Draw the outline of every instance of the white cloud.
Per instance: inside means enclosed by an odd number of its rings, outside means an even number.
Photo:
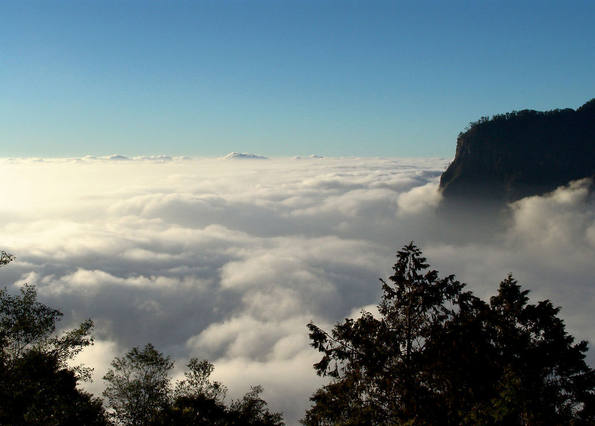
[[[215,375],[239,397],[252,384],[262,384],[273,409],[283,409],[290,424],[302,416],[311,393],[322,383],[311,366],[319,356],[308,347],[306,324],[311,321],[328,328],[338,320],[359,315],[361,308],[373,312],[380,290],[378,278],[390,275],[396,249],[415,239],[434,267],[444,275],[454,273],[481,296],[493,294],[499,281],[510,271],[539,298],[550,298],[559,305],[570,329],[583,339],[593,336],[595,289],[595,223],[593,198],[581,182],[548,195],[515,202],[504,224],[447,217],[436,211],[438,178],[448,161],[437,159],[337,159],[331,158],[273,159],[266,161],[228,161],[157,156],[128,158],[38,159],[0,160],[0,180],[12,183],[4,188],[5,203],[0,207],[2,248],[17,255],[17,261],[0,270],[0,284],[18,286],[28,282],[38,285],[41,300],[65,312],[64,325],[90,317],[96,321],[98,344],[82,357],[102,376],[110,359],[132,347],[150,342],[178,360],[178,371],[190,356],[206,357],[216,364]],[[99,379],[91,388],[97,392],[103,384]]]
[[[417,186],[406,192],[399,194],[397,201],[400,214],[417,214],[426,210],[434,208],[438,205],[441,199],[441,194],[437,184],[433,182],[428,183],[428,184]]]
[[[85,390],[94,394],[100,396],[104,388],[102,377],[106,374],[112,360],[117,356],[121,356],[121,350],[119,350],[115,342],[106,340],[96,340],[92,348],[88,348],[79,353],[71,362],[71,366],[82,365],[93,369],[91,379],[91,381],[81,382],[81,387]]]

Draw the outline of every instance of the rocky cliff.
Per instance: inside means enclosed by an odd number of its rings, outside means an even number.
[[[445,200],[472,200],[483,199],[502,202],[513,201],[526,196],[545,193],[576,179],[595,176],[595,98],[576,110],[567,109],[542,112],[527,110],[497,115],[491,118],[484,117],[478,121],[470,124],[467,130],[458,136],[455,159],[441,176],[440,187]]]

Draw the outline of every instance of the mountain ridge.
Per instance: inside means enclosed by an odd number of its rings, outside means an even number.
[[[487,200],[501,202],[511,202],[527,196],[547,193],[574,180],[595,176],[595,97],[577,109],[557,109],[543,112],[531,110],[524,110],[482,118],[472,123],[458,136],[455,158],[440,178],[440,190],[445,200]]]

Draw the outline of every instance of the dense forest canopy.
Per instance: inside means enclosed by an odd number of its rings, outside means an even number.
[[[577,109],[576,111],[570,108],[558,109],[560,108],[547,111],[539,111],[527,109],[494,115],[490,118],[489,116],[484,116],[474,122],[470,122],[464,131],[459,133],[459,137],[463,137],[473,130],[483,127],[488,127],[495,124],[499,124],[508,121],[520,121],[528,119],[539,119],[543,118],[558,119],[573,116],[575,112],[584,113],[584,114],[595,111],[595,97]]]

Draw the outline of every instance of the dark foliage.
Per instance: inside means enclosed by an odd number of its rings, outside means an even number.
[[[195,396],[188,396],[176,398],[171,405],[166,408],[154,422],[155,425],[204,425],[223,426],[229,424],[228,417],[228,413],[225,405],[221,402],[203,395],[197,395]]]
[[[282,417],[280,413],[274,413],[269,411],[267,404],[260,396],[263,390],[261,386],[255,386],[239,400],[232,402],[228,410],[228,414],[230,420],[228,424],[232,425],[269,426],[276,426],[283,425]]]
[[[259,386],[255,386],[239,400],[234,401],[227,407],[223,401],[208,396],[204,394],[182,395],[177,396],[167,411],[163,412],[157,424],[162,425],[180,425],[189,426],[193,425],[250,426],[279,426],[284,424],[280,413],[274,413],[269,411],[267,404],[260,396],[263,389]]]
[[[0,425],[70,425],[74,426],[83,425],[107,425],[101,401],[82,391],[77,388],[78,379],[73,371],[62,367],[57,357],[53,354],[42,353],[36,350],[31,350],[8,364],[4,364],[0,370]]]
[[[314,366],[318,374],[330,377],[331,381],[311,397],[313,403],[302,422],[309,425],[402,424],[508,424],[529,425],[552,424],[590,424],[594,422],[595,374],[585,363],[586,342],[575,343],[567,333],[555,307],[548,300],[529,305],[527,294],[510,275],[501,283],[497,294],[488,304],[475,297],[451,276],[441,278],[428,265],[420,250],[411,243],[398,252],[393,276],[382,282],[383,293],[377,318],[364,311],[359,319],[347,319],[327,333],[313,324],[308,325],[312,345],[324,355]]]
[[[142,349],[134,348],[120,358],[116,357],[111,364],[112,368],[104,376],[107,385],[103,394],[106,399],[107,405],[111,410],[110,415],[113,421],[117,424],[140,426],[151,424],[169,404],[170,394],[170,380],[168,376],[169,372],[173,367],[173,361],[158,351],[149,343]]]
[[[93,325],[90,320],[83,322],[79,328],[67,332],[60,336],[55,334],[56,323],[63,314],[37,301],[36,287],[26,285],[21,290],[20,295],[12,296],[5,289],[0,291],[0,425],[103,425],[107,424],[100,400],[76,388],[80,379],[88,378],[89,371],[82,367],[69,367],[66,362],[92,342],[90,331]],[[0,261],[0,265],[6,264],[15,258],[2,251]]]
[[[134,348],[121,358],[116,358],[112,363],[112,368],[104,378],[108,383],[104,394],[112,411],[112,419],[116,424],[129,425],[183,425],[235,425],[276,426],[283,424],[281,414],[270,412],[266,402],[260,396],[263,389],[259,386],[254,387],[239,400],[233,401],[229,406],[225,404],[226,388],[221,383],[209,380],[214,368],[210,362],[193,358],[187,365],[188,369],[183,380],[179,381],[172,391],[168,374],[174,363],[151,345],[147,344],[143,349]]]
[[[530,195],[542,194],[574,180],[595,176],[595,98],[576,110],[567,109],[542,112],[526,110],[486,117],[470,124],[464,133],[459,134],[455,159],[441,177],[440,188],[447,199],[471,199],[478,198],[511,201]]]

